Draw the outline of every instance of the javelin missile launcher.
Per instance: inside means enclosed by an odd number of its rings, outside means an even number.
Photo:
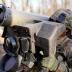
[[[0,62],[0,72],[72,72],[72,48],[72,44],[71,33],[71,16],[70,18],[72,12],[68,10],[60,10],[49,18],[47,17],[40,16],[30,15],[23,13],[19,12],[15,10],[14,11],[2,5],[0,5],[0,12],[1,10],[0,17],[0,25],[4,27],[4,31],[3,32],[2,37],[4,37],[4,42],[3,46],[6,53],[1,59]],[[70,31],[67,31],[68,27],[70,30]],[[69,23],[69,27],[68,25]],[[2,27],[1,29],[3,29]]]
[[[0,24],[3,26],[11,26],[21,24],[29,23],[36,22],[44,20],[48,21],[48,17],[34,14],[22,12],[12,9],[8,8],[3,5],[0,5],[0,16],[1,20],[0,18]]]

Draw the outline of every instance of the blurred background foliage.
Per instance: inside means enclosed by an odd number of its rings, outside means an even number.
[[[56,10],[61,8],[70,9],[72,10],[72,0],[0,0],[8,7],[10,7],[14,9],[18,9],[17,10],[29,12],[38,13],[42,15],[48,15],[49,16],[55,12]]]

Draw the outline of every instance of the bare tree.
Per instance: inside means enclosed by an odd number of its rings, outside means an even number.
[[[11,8],[16,9],[16,6],[14,2],[12,0],[11,2]]]
[[[22,4],[21,2],[22,6],[22,9],[25,10],[26,10],[26,9],[28,6],[29,1],[27,0],[21,0]]]
[[[52,9],[54,12],[57,8],[57,0],[51,0],[52,4]]]

